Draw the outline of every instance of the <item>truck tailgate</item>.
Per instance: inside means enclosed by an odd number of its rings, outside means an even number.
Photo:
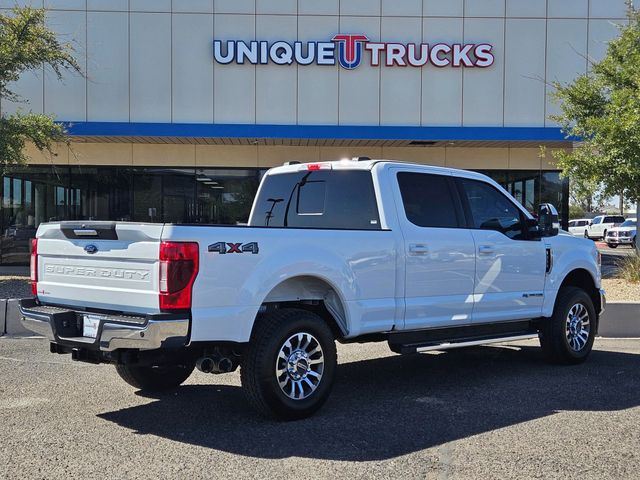
[[[37,294],[42,303],[112,310],[134,313],[159,313],[158,293],[159,247],[163,224],[151,224],[95,222],[63,222],[58,224],[45,224],[40,226],[37,236],[38,272]]]

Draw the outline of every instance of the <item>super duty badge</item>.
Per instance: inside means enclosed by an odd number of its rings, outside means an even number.
[[[210,252],[222,254],[233,253],[246,253],[259,254],[259,247],[257,242],[252,242],[244,244],[240,243],[218,242],[208,246],[208,251]]]

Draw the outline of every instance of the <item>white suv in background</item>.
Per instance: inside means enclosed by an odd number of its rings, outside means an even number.
[[[596,216],[584,230],[584,237],[594,239],[604,239],[607,235],[608,230],[621,224],[626,220],[622,215],[608,215],[606,216]]]
[[[619,245],[629,245],[633,247],[635,243],[637,231],[637,220],[634,218],[630,218],[617,227],[611,228],[607,233],[605,240],[607,244],[610,248],[615,248]]]
[[[584,235],[586,229],[590,223],[590,219],[575,219],[569,221],[568,227],[568,231],[574,236],[581,237]]]

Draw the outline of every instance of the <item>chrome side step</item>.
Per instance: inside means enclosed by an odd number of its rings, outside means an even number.
[[[417,352],[422,352],[444,350],[489,344],[509,342],[538,338],[538,333],[531,333],[529,334],[519,335],[476,340],[456,342],[445,342],[438,344],[418,347],[414,350]]]

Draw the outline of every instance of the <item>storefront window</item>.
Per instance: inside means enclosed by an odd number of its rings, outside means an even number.
[[[265,169],[214,168],[159,168],[30,166],[14,169],[5,175],[0,183],[0,265],[28,265],[30,241],[41,222],[68,220],[97,220],[221,224],[242,224],[247,223],[253,200]],[[532,213],[540,202],[552,202],[557,208],[566,227],[568,207],[568,180],[561,178],[558,172],[492,170],[483,172],[501,184]]]

